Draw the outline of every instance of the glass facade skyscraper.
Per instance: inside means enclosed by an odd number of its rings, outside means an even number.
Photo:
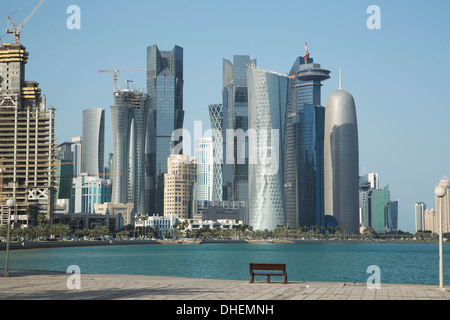
[[[112,202],[117,203],[133,203],[137,214],[142,214],[148,211],[145,193],[145,180],[146,176],[145,157],[145,146],[147,134],[147,127],[149,104],[149,97],[145,93],[127,89],[114,92],[114,104],[111,109],[113,136],[113,169],[111,175],[113,183],[112,196]]]
[[[210,125],[212,130],[213,148],[213,157],[214,161],[213,168],[213,189],[212,200],[218,201],[222,201],[223,199],[222,195],[223,189],[222,168],[223,164],[223,130],[222,132],[223,124],[223,104],[214,104],[208,106],[209,113],[210,119]]]
[[[248,138],[245,136],[248,129],[248,92],[246,66],[251,64],[254,65],[257,60],[251,60],[249,55],[234,55],[232,64],[228,59],[223,59],[223,85],[222,89],[223,99],[223,182],[223,200],[238,201],[248,201]],[[245,143],[239,143],[242,138]]]
[[[170,153],[170,142],[173,142],[174,149],[179,141],[172,141],[172,137],[175,130],[183,128],[184,115],[183,106],[183,48],[175,46],[172,51],[160,51],[156,44],[147,48],[147,92],[150,98],[150,114],[147,143],[147,147],[148,153],[146,157],[147,175],[147,188],[150,211],[162,215],[163,206],[158,210],[155,205],[157,196],[163,197],[164,193],[164,189],[157,191],[158,185],[162,185],[163,175],[167,170],[167,159]]]
[[[286,202],[286,222],[290,227],[303,226],[324,226],[324,178],[323,173],[324,151],[324,132],[325,108],[321,106],[321,93],[322,81],[329,79],[329,71],[321,68],[319,64],[313,63],[313,59],[309,57],[309,53],[306,48],[305,56],[297,58],[290,71],[291,83],[289,93],[289,101],[286,123],[286,182],[285,186]]]
[[[83,110],[83,132],[82,155],[82,172],[92,175],[98,175],[104,172],[104,153],[105,121],[105,111],[101,108],[95,108],[91,109]]]
[[[285,221],[284,183],[285,153],[285,142],[284,137],[289,77],[250,65],[247,66],[248,96],[249,151],[249,177],[248,181],[249,187],[249,224],[256,230],[273,230],[279,225],[284,225]]]
[[[213,140],[211,137],[203,138],[195,140],[195,157],[197,164],[197,169],[196,173],[197,175],[195,187],[194,200],[204,200],[209,201],[213,200],[213,192],[214,170],[213,142]]]

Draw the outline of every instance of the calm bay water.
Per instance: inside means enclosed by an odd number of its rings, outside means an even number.
[[[366,272],[369,265],[377,265],[381,270],[381,283],[438,284],[438,244],[358,243],[338,243],[254,244],[222,244],[182,245],[132,245],[120,246],[60,248],[10,251],[9,269],[20,269],[61,271],[66,272],[68,265],[78,265],[83,273],[120,274],[134,274],[248,280],[249,276],[249,263],[287,263],[288,280],[297,281],[365,282],[370,275]],[[444,284],[450,284],[450,245],[444,245]],[[4,251],[0,253],[0,267],[4,266],[5,256]]]

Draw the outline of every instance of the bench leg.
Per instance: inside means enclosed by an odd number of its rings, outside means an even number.
[[[254,276],[251,272],[250,277],[250,281],[248,282],[253,283],[254,283]]]
[[[283,277],[283,283],[286,284],[287,284],[287,274],[284,274]]]
[[[268,274],[267,279],[267,283],[270,283],[270,276]]]

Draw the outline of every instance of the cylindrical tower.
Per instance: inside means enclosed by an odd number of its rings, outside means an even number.
[[[355,103],[352,95],[346,91],[342,89],[340,84],[339,89],[330,95],[327,102],[325,112],[324,156],[324,184],[325,214],[332,216],[336,219],[340,227],[344,229],[346,233],[359,233],[359,164],[359,154],[357,121]]]

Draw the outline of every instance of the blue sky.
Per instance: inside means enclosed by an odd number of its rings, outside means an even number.
[[[163,1],[141,0],[119,1],[47,0],[22,30],[22,42],[30,53],[26,76],[27,80],[38,81],[49,105],[57,107],[56,122],[57,142],[70,141],[72,137],[82,135],[82,110],[102,106],[106,112],[106,152],[112,152],[110,107],[113,102],[112,94],[113,80],[112,74],[97,73],[98,69],[146,69],[146,47],[156,43],[161,50],[171,50],[175,44],[184,48],[184,90],[185,128],[193,132],[193,121],[203,121],[204,131],[209,125],[207,105],[221,102],[222,58],[231,59],[238,54],[252,55],[252,47],[259,66],[282,73],[288,72],[297,56],[304,54],[304,45],[307,41],[312,58],[331,72],[332,78],[324,83],[321,104],[326,105],[327,96],[338,88],[339,66],[343,73],[343,87],[353,95],[356,102],[359,130],[360,156],[360,173],[378,172],[382,186],[389,184],[392,200],[399,199],[399,229],[414,232],[414,201],[425,201],[428,207],[434,207],[434,187],[444,175],[450,176],[449,122],[450,118],[450,25],[448,0],[421,1],[347,0],[307,1],[295,0],[263,1],[167,0]],[[17,25],[27,16],[38,0],[2,1],[0,7],[1,31],[7,27],[7,14]],[[119,85],[125,88],[127,79],[133,80],[132,88],[146,90],[145,72],[119,73]],[[365,26],[369,16],[366,12],[369,5],[379,5],[381,12],[381,30],[370,30]],[[65,12],[73,3],[81,8],[81,30],[68,30],[66,23],[70,15]],[[2,41],[9,42],[9,36],[5,36]]]

